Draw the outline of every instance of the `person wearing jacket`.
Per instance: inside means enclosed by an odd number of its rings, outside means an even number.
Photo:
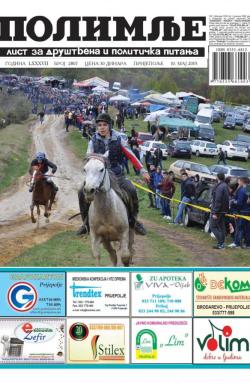
[[[156,173],[155,166],[152,164],[151,163],[149,173],[150,179],[148,185],[148,187],[151,191],[155,192],[154,185],[154,174]],[[154,194],[149,192],[148,194],[149,200],[149,204],[148,208],[155,208],[155,196]]]
[[[163,218],[166,219],[170,220],[171,218],[170,200],[173,196],[174,194],[176,189],[174,184],[172,180],[167,171],[163,171],[163,178],[161,182],[158,186],[160,188],[160,192],[162,196],[167,197],[165,198],[161,198],[161,206]]]
[[[186,206],[187,205],[185,204],[190,202],[191,198],[195,196],[195,186],[193,181],[190,177],[189,179],[187,172],[183,172],[181,176],[182,180],[181,185],[181,201],[183,201],[179,204],[177,214],[174,220],[174,224],[182,224],[183,220],[183,213]]]
[[[218,244],[213,247],[216,249],[224,249],[225,245],[224,244],[226,235],[225,216],[227,212],[228,214],[229,208],[229,191],[228,186],[225,181],[225,177],[224,173],[217,173],[217,183],[213,189],[212,194],[212,199],[210,221],[210,228],[212,233],[214,234]]]
[[[154,161],[155,167],[161,166],[160,167],[162,170],[162,165],[163,153],[160,147],[157,147],[154,152]]]
[[[160,192],[159,185],[161,182],[163,178],[163,177],[160,165],[156,168],[156,172],[155,172],[153,177],[154,191],[159,194]],[[157,195],[155,197],[156,208],[159,209],[161,208],[161,206],[160,202],[161,198]]]
[[[246,187],[249,183],[249,179],[245,177],[238,178],[238,187],[235,194],[235,198],[232,203],[232,206],[235,210],[237,214],[245,216],[250,216],[250,199],[246,192]],[[245,247],[250,249],[250,221],[246,219],[242,218],[236,218],[236,228],[234,238],[234,242],[227,247],[235,248],[243,246],[243,239],[245,242]]]
[[[115,174],[118,183],[121,188],[125,190],[130,197],[133,203],[133,210],[129,214],[129,220],[130,226],[134,228],[137,233],[141,235],[145,235],[146,231],[142,223],[137,220],[137,216],[139,211],[139,203],[136,189],[130,180],[125,178],[123,172],[123,156],[130,160],[133,165],[140,173],[145,181],[149,182],[150,177],[139,160],[137,158],[121,137],[119,133],[112,129],[112,124],[110,115],[106,113],[100,113],[96,119],[97,127],[97,131],[93,136],[88,145],[87,154],[101,154],[108,159],[111,171]],[[88,213],[90,204],[86,201],[83,186],[78,190],[78,196],[80,211],[83,222],[76,235],[82,235],[88,233]]]
[[[36,158],[31,161],[29,172],[31,176],[33,173],[33,167],[36,166],[43,174],[47,174],[50,168],[53,175],[57,170],[57,166],[49,160],[46,157],[45,153],[39,152],[36,154]],[[54,184],[53,180],[51,180],[50,176],[47,175],[45,178],[47,183],[51,184],[54,189],[55,193],[56,192],[58,191],[58,187]],[[32,177],[31,184],[29,189],[29,193],[33,191],[35,181],[34,181]]]

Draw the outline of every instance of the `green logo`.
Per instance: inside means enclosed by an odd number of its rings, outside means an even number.
[[[199,275],[200,276],[195,279],[195,287],[197,291],[202,292],[206,289],[207,283],[206,277],[205,277],[204,273],[200,273]]]

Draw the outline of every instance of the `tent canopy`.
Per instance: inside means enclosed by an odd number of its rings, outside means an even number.
[[[114,101],[120,102],[118,101],[123,102],[129,102],[130,100],[129,98],[122,95],[116,95],[112,97],[108,100],[111,102],[116,102]]]
[[[159,124],[163,126],[167,126],[170,128],[174,128],[183,127],[192,129],[197,127],[195,125],[192,121],[186,119],[170,118],[166,116],[161,116],[159,122]]]
[[[163,97],[167,99],[173,99],[173,100],[177,99],[177,96],[175,95],[171,92],[166,92],[165,94],[161,95]]]
[[[94,77],[78,82],[76,82],[72,85],[75,87],[88,87],[92,88],[95,87],[100,86],[104,88],[109,88],[109,82],[106,81],[98,77]]]

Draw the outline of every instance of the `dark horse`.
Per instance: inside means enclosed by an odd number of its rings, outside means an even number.
[[[37,207],[37,214],[39,220],[40,213],[40,209],[39,205],[45,205],[45,210],[44,215],[47,219],[46,222],[49,222],[49,217],[53,202],[55,198],[56,192],[51,184],[47,182],[46,177],[42,172],[35,167],[33,167],[33,174],[32,178],[33,184],[32,202],[30,207],[31,211],[31,217],[32,223],[36,223],[36,219],[35,219],[33,211],[35,206]]]

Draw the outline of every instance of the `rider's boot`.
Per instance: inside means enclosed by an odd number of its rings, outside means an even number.
[[[132,227],[134,227],[135,233],[139,235],[143,235],[143,236],[147,234],[147,232],[143,224],[137,220],[137,218],[139,210],[139,203],[137,194],[136,189],[135,191],[132,195],[133,205],[132,211],[130,215],[131,219],[130,218],[130,223],[132,223]]]
[[[137,220],[136,220],[134,228],[136,234],[143,235],[143,236],[147,234],[147,231],[143,224],[144,223],[142,223]]]
[[[76,233],[76,235],[80,236],[81,235],[88,234],[89,232],[88,213],[90,204],[87,202],[86,201],[83,191],[83,190],[82,186],[78,192],[79,207],[83,223],[80,227]]]

